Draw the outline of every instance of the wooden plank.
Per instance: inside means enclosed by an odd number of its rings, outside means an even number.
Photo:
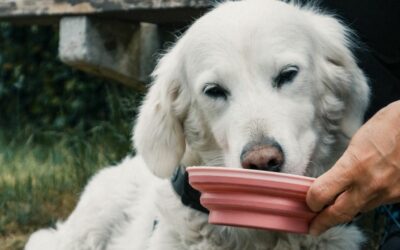
[[[22,19],[28,19],[32,21],[44,19],[55,20],[62,16],[75,15],[101,15],[139,21],[164,22],[184,22],[193,17],[201,14],[206,9],[210,7],[214,1],[208,0],[2,0],[0,3],[0,20],[5,20],[12,21]]]

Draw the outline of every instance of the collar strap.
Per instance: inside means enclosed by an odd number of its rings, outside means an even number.
[[[196,210],[203,212],[208,214],[209,212],[206,208],[201,205],[200,200],[201,193],[193,188],[189,183],[188,178],[188,174],[182,166],[178,167],[174,175],[171,180],[172,185],[175,191],[181,199],[181,202],[185,205]]]

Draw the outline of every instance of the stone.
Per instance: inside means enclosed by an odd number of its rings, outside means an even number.
[[[158,51],[160,47],[160,40],[158,37],[158,29],[155,24],[141,23],[132,24],[127,22],[83,16],[70,16],[64,17],[60,20],[59,58],[66,64],[87,72],[112,79],[132,87],[139,91],[143,91],[146,83],[150,82],[150,74],[154,67]]]

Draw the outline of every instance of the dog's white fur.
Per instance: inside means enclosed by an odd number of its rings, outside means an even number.
[[[219,249],[358,249],[364,237],[355,226],[339,226],[331,229],[319,237],[213,225],[208,224],[206,215],[182,205],[168,179],[178,165],[214,165],[240,168],[240,153],[247,143],[271,136],[281,145],[285,155],[284,172],[302,175],[317,176],[328,169],[343,151],[352,135],[361,124],[368,97],[368,89],[364,75],[358,67],[349,48],[348,31],[334,17],[321,13],[314,7],[300,6],[272,0],[248,0],[239,2],[224,2],[195,22],[168,53],[162,57],[154,73],[155,80],[141,108],[134,133],[134,141],[139,156],[125,159],[120,165],[102,170],[88,184],[75,210],[65,222],[58,225],[56,229],[44,229],[33,234],[26,246],[26,250],[85,250],[202,249],[206,250]],[[293,81],[279,88],[273,87],[273,80],[285,65],[297,65],[300,71]],[[202,90],[206,83],[220,83],[231,93],[226,100],[205,95]]]

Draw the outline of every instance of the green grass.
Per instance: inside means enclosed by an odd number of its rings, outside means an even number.
[[[80,192],[88,180],[98,169],[117,162],[130,153],[130,123],[126,124],[126,128],[118,127],[104,121],[100,125],[88,131],[76,130],[71,130],[67,132],[33,132],[29,130],[16,135],[10,139],[10,133],[2,131],[0,138],[0,249],[22,249],[26,236],[36,229],[53,225],[58,219],[66,217],[74,207]]]
[[[27,236],[34,230],[53,225],[58,219],[66,217],[74,207],[81,191],[90,176],[100,168],[117,162],[131,152],[130,142],[132,123],[141,95],[126,87],[104,79],[99,79],[68,67],[57,59],[58,41],[58,26],[18,26],[1,22],[0,27],[0,250],[15,250],[22,249]]]

